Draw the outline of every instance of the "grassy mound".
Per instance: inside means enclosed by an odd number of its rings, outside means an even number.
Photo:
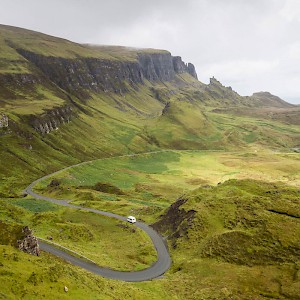
[[[280,183],[268,183],[252,180],[230,180],[215,187],[201,188],[196,190],[176,211],[169,209],[161,220],[164,224],[164,233],[174,227],[174,219],[181,219],[182,224],[182,211],[186,211],[187,220],[190,211],[196,211],[193,222],[186,234],[181,240],[177,241],[182,249],[187,241],[193,247],[194,253],[203,257],[218,258],[231,263],[250,265],[258,265],[285,262],[294,262],[300,259],[300,218],[299,201],[300,191],[296,188],[287,186]],[[166,228],[167,221],[167,220],[171,220]],[[171,213],[175,214],[170,218]]]
[[[120,195],[124,195],[124,192],[120,189],[117,187],[111,184],[107,183],[97,182],[93,187],[94,190],[105,193],[112,194]]]

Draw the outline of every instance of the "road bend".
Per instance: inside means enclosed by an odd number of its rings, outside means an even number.
[[[69,252],[67,252],[43,241],[39,240],[40,249],[63,259],[74,265],[78,266],[90,272],[107,278],[131,282],[137,282],[150,280],[161,276],[171,267],[171,260],[166,243],[162,237],[152,228],[143,222],[136,222],[134,226],[138,227],[146,233],[150,238],[157,252],[157,261],[149,267],[145,269],[137,271],[119,271],[99,266],[94,263],[73,255]],[[36,198],[63,206],[90,212],[123,221],[126,221],[126,217],[109,212],[74,205],[69,203],[72,200],[60,200],[42,195],[38,194],[33,191],[34,186],[41,181],[50,177],[64,170],[80,165],[90,163],[91,161],[70,166],[61,170],[45,176],[38,179],[29,185],[24,191],[26,193]],[[162,151],[154,151],[156,152],[142,153],[145,154],[157,153]],[[130,154],[125,156],[136,156],[139,154]]]

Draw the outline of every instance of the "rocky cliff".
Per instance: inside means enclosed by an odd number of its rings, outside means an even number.
[[[172,80],[175,76],[175,72],[173,64],[172,57],[169,53],[153,53],[149,54],[138,54],[138,63],[142,71],[144,78],[151,81],[156,81],[160,80],[163,81],[168,81]]]
[[[33,128],[38,132],[43,135],[47,134],[54,130],[57,130],[61,125],[65,123],[69,123],[72,117],[74,116],[73,109],[71,106],[62,106],[64,107],[59,107],[48,111],[42,115],[34,116],[32,117],[30,122]]]
[[[146,79],[152,82],[161,81],[170,81],[174,79],[176,75],[186,72],[197,79],[197,75],[193,64],[185,64],[180,57],[172,57],[168,51],[153,53],[141,52],[137,54],[137,60],[109,60],[89,57],[67,58],[47,56],[42,55],[22,49],[17,49],[18,53],[34,64],[53,82],[61,88],[68,92],[73,94],[80,98],[87,98],[90,91],[97,93],[101,91],[108,92],[124,93],[128,90],[127,85],[132,85],[143,84]]]
[[[180,56],[175,56],[171,59],[173,60],[173,65],[175,72],[180,74],[186,72],[190,74],[192,76],[197,79],[197,74],[194,65],[191,63],[186,64],[186,63],[183,62]]]

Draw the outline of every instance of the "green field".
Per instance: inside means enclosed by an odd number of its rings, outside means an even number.
[[[230,179],[252,179],[273,182],[283,182],[289,185],[300,186],[300,175],[298,171],[300,167],[299,155],[292,153],[281,153],[255,148],[252,152],[194,151],[171,151],[128,157],[121,157],[98,160],[60,172],[36,185],[36,191],[62,199],[75,199],[72,203],[114,212],[125,215],[134,213],[138,218],[151,223],[160,213],[180,196],[200,186],[215,185]],[[107,192],[95,189],[96,183],[108,184],[122,191],[121,195],[112,191]],[[58,186],[50,186],[51,180],[57,180]]]

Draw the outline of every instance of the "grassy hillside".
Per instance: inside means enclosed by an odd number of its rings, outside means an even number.
[[[197,80],[187,72],[182,61],[176,57],[176,73],[170,52],[162,50],[106,46],[83,45],[24,29],[0,25],[0,121],[8,116],[8,126],[0,125],[0,252],[0,279],[5,283],[0,292],[0,298],[15,299],[34,299],[42,297],[49,299],[214,299],[299,299],[299,188],[300,110],[267,93],[259,93],[251,97],[241,97],[232,88],[224,86],[213,77],[207,86]],[[124,224],[112,220],[73,210],[63,209],[29,197],[23,197],[23,189],[35,179],[70,165],[89,160],[93,162],[60,173],[36,187],[40,192],[60,198],[71,198],[73,203],[126,215],[133,214],[143,221],[151,222],[168,240],[173,262],[171,270],[160,279],[142,283],[124,283],[95,276],[45,253],[40,257],[31,257],[13,248],[23,225],[28,225],[41,237],[52,237],[54,241],[80,252],[103,265],[121,270],[145,268],[155,260],[155,253],[147,237]],[[151,151],[163,151],[146,155],[127,157],[117,156]],[[64,293],[63,286],[69,286],[69,293]],[[133,242],[129,248],[126,242],[129,238]]]
[[[4,45],[1,49],[1,57],[7,59],[14,59],[16,61],[23,58],[14,50],[19,48],[47,56],[53,56],[67,58],[75,58],[79,56],[84,57],[93,57],[112,60],[115,59],[132,59],[135,57],[131,55],[131,51],[129,50],[122,52],[122,48],[116,47],[104,47],[99,48],[90,46],[86,46],[63,39],[43,34],[38,32],[10,26],[0,25],[2,45]],[[112,55],[112,53],[117,53],[116,55]],[[110,51],[115,49],[117,51]],[[100,51],[96,50],[100,48]]]
[[[85,104],[80,104],[84,111],[77,110],[69,123],[61,124],[58,129],[44,136],[34,131],[26,121],[25,115],[17,115],[13,112],[8,113],[11,127],[0,129],[2,133],[0,146],[3,162],[0,167],[2,176],[1,193],[8,195],[18,195],[31,180],[41,175],[58,169],[66,165],[94,158],[114,156],[120,154],[154,150],[160,148],[187,149],[219,149],[219,150],[262,146],[276,150],[290,149],[296,147],[300,144],[299,126],[286,125],[276,122],[243,117],[238,117],[210,112],[188,101],[179,102],[169,98],[170,105],[165,105],[155,100],[145,87],[124,96],[117,95],[95,95]]]
[[[178,286],[172,289],[190,299],[298,299],[300,283],[299,278],[300,246],[299,235],[300,231],[299,190],[285,185],[249,180],[229,180],[222,184],[214,187],[200,188],[185,196],[171,207],[154,227],[169,237],[173,250],[174,264],[171,271],[173,280],[184,280],[187,287],[184,291]]]

